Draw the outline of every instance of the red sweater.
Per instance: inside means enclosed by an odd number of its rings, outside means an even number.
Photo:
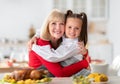
[[[64,67],[61,66],[60,63],[55,63],[49,62],[45,60],[38,55],[33,51],[30,51],[29,53],[29,57],[30,61],[29,59],[29,65],[35,68],[36,68],[43,64],[54,76],[59,77],[67,77],[71,76],[76,73],[80,71],[81,69],[86,68],[89,66],[89,65],[87,60],[83,60],[68,66]],[[37,42],[37,44],[42,46],[46,45],[50,45],[50,43],[51,42],[40,39],[38,39]]]

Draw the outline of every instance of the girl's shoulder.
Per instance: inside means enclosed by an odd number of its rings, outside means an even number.
[[[36,44],[39,45],[43,46],[44,45],[50,45],[50,41],[45,40],[41,38],[37,38]]]

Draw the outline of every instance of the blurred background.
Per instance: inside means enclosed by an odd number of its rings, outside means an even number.
[[[10,58],[10,59],[14,58],[18,61],[28,61],[27,47],[27,43],[29,39],[33,36],[36,31],[39,30],[45,18],[51,10],[51,9],[55,8],[59,9],[64,12],[69,9],[70,9],[77,13],[84,12],[87,14],[88,18],[88,39],[89,37],[87,48],[88,46],[89,52],[89,53],[92,59],[98,59],[104,60],[109,63],[113,63],[112,62],[115,57],[120,55],[120,38],[119,40],[120,32],[120,25],[119,21],[120,17],[120,12],[116,9],[120,8],[119,2],[120,2],[119,0],[0,0],[0,59],[2,62],[2,59],[6,58]],[[17,57],[19,56],[20,58]]]

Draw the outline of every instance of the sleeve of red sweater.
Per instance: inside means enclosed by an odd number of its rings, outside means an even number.
[[[52,63],[47,61],[43,59],[39,56],[39,58],[43,64],[45,67],[46,65],[46,67],[54,76],[59,77],[67,77],[71,76],[76,73],[80,71],[81,69],[86,68],[88,67],[88,63],[87,60],[83,60],[79,62],[66,67],[62,67],[59,63]]]
[[[88,53],[88,49],[87,52],[84,56],[88,62],[89,64],[91,62],[91,58]]]
[[[54,76],[59,77],[67,77],[71,76],[79,71],[84,68],[87,68],[89,64],[88,64],[87,60],[83,60],[81,61],[66,67],[63,67],[59,64],[61,63],[55,63],[49,62],[45,60],[39,56],[37,54],[38,59],[40,59],[42,63]],[[48,45],[49,44],[50,46],[49,42],[47,42],[43,40],[40,39],[36,42],[39,42],[36,44],[41,45],[41,44],[44,45]]]

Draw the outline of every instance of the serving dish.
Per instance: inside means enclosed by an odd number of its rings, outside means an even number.
[[[91,82],[91,84],[108,84],[110,82],[106,81],[108,82]]]
[[[10,73],[8,73],[4,74],[3,78],[0,80],[0,84],[49,84],[50,81],[51,83],[52,78],[47,76],[48,72],[47,70],[42,70],[44,69],[39,70],[31,69],[32,68],[28,68],[26,69],[16,70]]]
[[[49,84],[52,80],[52,78],[48,77],[43,78],[38,80],[34,80],[30,79],[15,81],[14,79],[8,79],[6,80],[5,76],[6,78],[9,74],[10,73],[6,74],[1,80],[0,78],[0,84]]]
[[[12,83],[4,82],[4,80],[0,80],[0,84],[18,84],[16,83]],[[52,81],[50,81],[46,82],[36,83],[34,84],[48,84]],[[23,82],[23,84],[24,84],[24,83]]]

